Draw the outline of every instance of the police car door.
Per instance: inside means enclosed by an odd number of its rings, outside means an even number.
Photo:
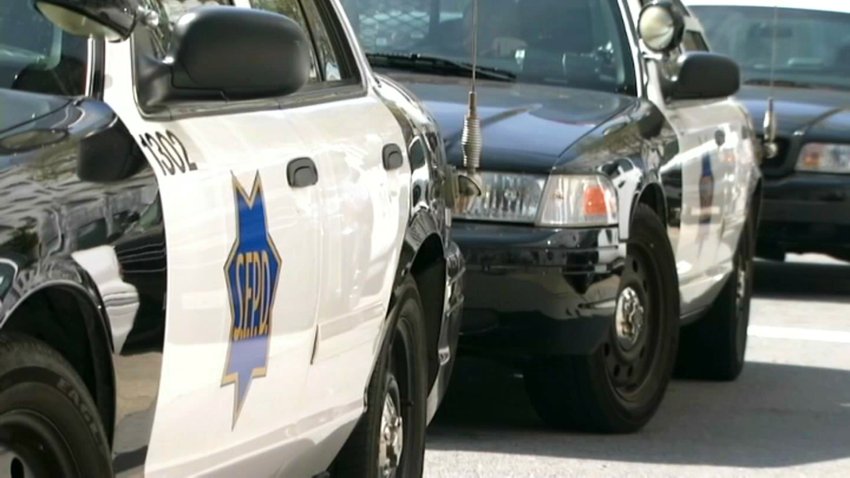
[[[696,18],[687,15],[684,45],[664,61],[646,61],[649,78],[647,97],[663,112],[678,136],[679,153],[661,174],[669,180],[676,175],[674,182],[681,183],[681,208],[677,211],[671,211],[680,221],[678,232],[674,230],[671,239],[677,261],[683,314],[694,312],[708,305],[723,282],[717,280],[730,270],[730,263],[719,260],[720,240],[724,227],[723,219],[725,167],[720,160],[739,148],[741,141],[740,109],[730,100],[685,100],[667,101],[661,90],[662,78],[674,74],[671,69],[678,55],[701,44],[701,28]],[[633,11],[640,11],[640,2],[630,1]]]
[[[333,1],[302,2],[317,48],[321,74],[329,83],[341,85],[334,100],[312,108],[293,109],[289,113],[299,136],[311,143],[312,153],[322,164],[320,190],[323,197],[321,293],[318,311],[317,343],[310,373],[307,406],[311,414],[350,424],[362,413],[364,394],[377,354],[382,325],[387,314],[410,207],[410,167],[406,161],[395,161],[385,154],[393,150],[401,152],[399,159],[406,157],[404,138],[398,121],[371,88],[366,88],[371,72],[338,4]],[[253,7],[287,14],[287,4],[295,4],[295,0],[244,0]]]
[[[133,99],[141,97],[142,82],[134,76],[145,57],[161,57],[169,43],[170,25],[195,1],[143,0],[161,15],[157,27],[138,26],[131,41],[107,45],[105,98],[133,134],[157,173],[163,209],[167,248],[166,330],[159,392],[145,469],[148,475],[186,476],[209,471],[232,473],[228,467],[242,465],[246,476],[268,476],[291,456],[303,453],[303,436],[309,433],[304,394],[315,340],[321,259],[319,214],[322,198],[316,185],[290,183],[286,169],[295,160],[311,164],[314,147],[303,140],[278,99],[229,103],[209,102],[182,109],[144,111]],[[307,101],[323,93],[324,84],[314,68],[310,85],[287,101]]]

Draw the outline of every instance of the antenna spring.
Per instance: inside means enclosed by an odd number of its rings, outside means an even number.
[[[480,119],[477,114],[477,101],[476,94],[473,90],[469,96],[469,100],[470,108],[469,113],[465,118],[461,141],[464,155],[465,165],[470,171],[474,171],[480,168],[480,161],[483,145],[483,140]]]

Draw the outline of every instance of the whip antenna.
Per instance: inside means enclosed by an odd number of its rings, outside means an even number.
[[[472,65],[471,88],[469,94],[468,111],[464,121],[464,125],[461,140],[463,151],[464,166],[472,176],[480,166],[480,161],[483,141],[480,120],[477,111],[477,92],[476,88],[477,78],[477,67],[479,20],[479,0],[473,0],[473,18],[472,27],[473,31],[472,44]]]
[[[764,154],[766,158],[774,158],[778,153],[778,147],[776,143],[777,125],[777,119],[774,104],[775,70],[777,47],[778,11],[778,6],[774,5],[774,9],[771,52],[771,57],[769,81],[769,93],[767,109],[763,120],[764,140]]]

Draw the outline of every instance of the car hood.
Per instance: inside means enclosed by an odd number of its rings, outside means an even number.
[[[487,169],[508,170],[530,172],[547,172],[564,161],[564,154],[570,147],[607,120],[635,104],[637,99],[621,95],[551,86],[507,82],[479,81],[478,86],[478,112],[481,119],[484,141],[482,161]],[[425,104],[438,123],[445,141],[449,161],[457,165],[462,161],[461,138],[464,120],[466,114],[470,82],[468,78],[393,72],[383,72],[404,85]]]
[[[801,132],[808,136],[814,136],[826,139],[837,135],[847,141],[850,128],[850,91],[826,89],[813,89],[777,87],[771,92],[770,88],[759,86],[744,86],[737,96],[747,108],[752,116],[757,129],[761,131],[763,118],[767,107],[768,98],[773,95],[778,124],[778,129],[781,136],[789,137],[796,132]]]
[[[0,88],[0,135],[50,114],[66,106],[71,100],[60,97]]]

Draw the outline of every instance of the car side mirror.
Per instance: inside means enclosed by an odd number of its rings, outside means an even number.
[[[738,65],[731,59],[725,56],[713,53],[703,52],[690,52],[679,56],[677,64],[678,75],[669,83],[667,95],[669,100],[719,99],[731,96],[737,93],[740,87],[740,71]]]
[[[647,48],[655,53],[666,54],[677,48],[681,44],[685,29],[685,22],[683,13],[670,0],[656,0],[644,6],[641,11],[638,21],[638,34]]]
[[[133,0],[35,0],[34,4],[39,12],[58,27],[74,35],[102,37],[109,41],[117,41],[125,39],[131,34],[136,24],[138,8]]]
[[[139,97],[145,107],[155,107],[175,102],[215,100],[247,100],[285,96],[296,92],[307,82],[311,61],[307,36],[297,22],[285,16],[257,9],[211,6],[205,6],[184,14],[175,25],[170,49],[164,61],[149,59],[139,65]]]

